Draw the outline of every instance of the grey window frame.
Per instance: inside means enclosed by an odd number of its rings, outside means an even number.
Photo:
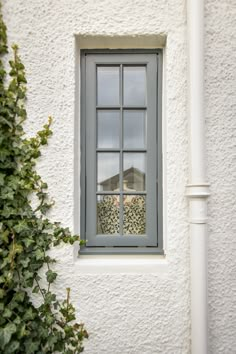
[[[162,101],[161,97],[162,77],[162,50],[158,49],[142,50],[81,50],[81,83],[80,87],[81,97],[81,171],[80,182],[81,186],[80,231],[82,240],[87,240],[86,246],[81,247],[80,254],[164,254],[163,247],[163,224],[162,217],[163,213],[162,170],[162,130],[161,107]],[[147,170],[147,178],[151,179],[146,185],[151,185],[151,180],[156,179],[156,189],[155,193],[150,193],[150,189],[146,191],[149,197],[147,212],[147,231],[148,237],[143,236],[122,236],[96,235],[96,209],[95,204],[91,209],[91,194],[95,199],[96,193],[95,187],[96,185],[96,163],[95,159],[96,151],[96,130],[95,125],[91,122],[94,118],[96,110],[96,66],[104,64],[106,65],[123,64],[143,64],[147,66],[147,86],[148,94],[147,113],[150,108],[152,119],[148,130],[156,129],[150,140],[147,133],[147,141],[150,146],[147,150],[149,151],[151,146],[155,160],[155,164],[149,164],[149,170]],[[151,206],[155,206],[157,214],[151,215]],[[126,239],[125,244],[120,245],[121,236],[122,240]],[[89,155],[90,162],[86,163]],[[155,225],[152,231],[152,225]],[[151,105],[148,103],[152,101]]]

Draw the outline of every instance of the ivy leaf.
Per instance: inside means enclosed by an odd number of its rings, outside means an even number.
[[[30,259],[28,258],[24,259],[20,259],[19,262],[24,268],[28,268],[27,267],[30,262]]]
[[[7,200],[7,199],[10,200],[14,200],[14,190],[10,188],[4,188],[6,189],[2,191],[1,198]],[[1,151],[0,154],[1,155]],[[1,159],[1,156],[0,157]]]
[[[15,253],[19,254],[23,252],[23,248],[21,244],[15,244]]]
[[[26,329],[26,325],[27,324],[23,323],[18,327],[17,332],[17,338],[19,338],[19,339],[26,335],[27,333]]]
[[[28,280],[33,278],[34,277],[34,273],[28,270],[24,271],[23,275],[25,280],[27,281]]]
[[[3,316],[4,318],[8,318],[11,317],[12,313],[12,312],[9,308],[5,308],[4,313],[3,311]]]
[[[15,352],[16,352],[17,348],[18,350],[20,346],[20,343],[18,341],[14,340],[15,341],[12,341],[5,347],[4,354],[11,354]]]
[[[14,296],[14,300],[19,303],[23,302],[25,297],[25,292],[23,291],[18,291]]]
[[[48,336],[48,345],[51,346],[53,346],[56,342],[57,344],[58,338],[56,336],[52,335]]]
[[[37,249],[35,252],[36,261],[37,260],[43,260],[44,258],[44,253],[41,249]]]
[[[23,220],[21,221],[15,226],[14,225],[14,230],[18,233],[25,232],[23,231],[28,231],[29,229],[28,225],[26,221]]]
[[[50,326],[54,323],[55,320],[53,315],[49,314],[46,314],[45,319],[47,324]]]
[[[23,63],[19,62],[17,62],[16,64],[15,62],[15,66],[17,70],[24,70],[25,67],[24,67]]]
[[[39,350],[39,344],[38,340],[37,342],[35,342],[31,339],[28,339],[25,343],[25,354],[31,354],[36,352],[37,350],[38,348]]]
[[[45,304],[50,304],[54,301],[56,300],[56,295],[51,293],[52,292],[48,292],[45,297]]]
[[[4,184],[4,180],[6,176],[5,174],[1,173],[0,174],[0,186],[3,186]]]
[[[27,248],[36,242],[31,238],[27,237],[28,238],[24,238],[22,241],[25,245]]]
[[[48,282],[49,283],[53,283],[55,280],[57,276],[57,273],[56,273],[49,269],[46,273],[46,278]]]
[[[18,74],[18,75],[17,79],[18,83],[27,83],[26,79],[23,74]]]
[[[32,293],[39,293],[40,289],[38,285],[34,287],[32,291]]]
[[[8,241],[9,231],[10,230],[5,230],[1,235],[1,240],[5,242],[6,243],[8,243],[9,239]]]
[[[24,321],[33,320],[35,317],[35,313],[33,313],[33,311],[31,307],[27,309],[23,317]]]
[[[16,331],[17,329],[14,323],[8,323],[4,328],[0,328],[0,348],[3,349],[10,340],[12,336]]]

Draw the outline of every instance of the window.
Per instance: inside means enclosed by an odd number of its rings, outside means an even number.
[[[81,188],[82,192],[81,235],[86,241],[86,246],[80,252],[85,253],[162,253],[162,195],[161,162],[160,76],[161,52],[152,50],[142,51],[86,50],[81,53],[82,71],[81,89],[82,93],[82,117],[81,121],[82,161]]]

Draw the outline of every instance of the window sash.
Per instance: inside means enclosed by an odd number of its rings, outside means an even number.
[[[160,162],[157,158],[158,154],[157,149],[158,124],[157,115],[157,95],[158,91],[157,82],[157,74],[158,58],[157,54],[104,54],[88,54],[85,58],[86,100],[85,110],[86,116],[85,127],[86,137],[85,142],[86,146],[84,166],[86,171],[85,182],[86,193],[85,200],[86,209],[85,224],[85,236],[88,247],[97,247],[101,246],[110,247],[114,246],[139,247],[156,247],[161,245],[157,243],[158,230],[157,219],[160,218],[160,210],[157,215],[157,208],[160,207],[160,200],[157,193],[157,176],[160,175],[158,168]],[[97,192],[96,187],[96,151],[120,151],[120,149],[97,149],[96,144],[96,111],[97,107],[96,100],[96,69],[97,65],[122,65],[145,65],[147,78],[147,103],[145,107],[137,106],[130,107],[115,106],[119,109],[146,109],[148,118],[147,129],[147,145],[145,149],[125,149],[121,147],[122,151],[147,151],[146,190],[146,230],[146,235],[98,235],[96,233],[97,226],[96,223],[96,195],[106,194]],[[112,106],[103,107],[99,106],[102,109],[112,109]],[[144,194],[137,192],[133,194]],[[129,194],[124,191],[123,194]]]

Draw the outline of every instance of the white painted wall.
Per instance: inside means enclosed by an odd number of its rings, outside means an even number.
[[[185,190],[188,173],[187,82],[186,13],[186,0],[122,0],[118,1],[106,0],[43,0],[8,0],[4,2],[3,10],[8,29],[9,41],[20,44],[22,58],[27,70],[28,84],[28,114],[27,131],[32,134],[43,125],[49,114],[55,117],[53,128],[54,134],[38,168],[49,185],[50,193],[57,202],[51,217],[73,228],[74,208],[74,133],[77,140],[80,132],[74,132],[74,122],[80,118],[75,112],[76,101],[79,102],[79,95],[75,96],[77,52],[79,46],[107,46],[107,41],[101,42],[101,36],[125,36],[121,43],[128,47],[141,46],[163,45],[163,37],[167,36],[164,58],[164,136],[165,232],[166,257],[132,257],[84,258],[73,260],[73,250],[62,246],[58,251],[60,277],[57,283],[59,295],[64,297],[64,289],[70,285],[79,317],[85,323],[90,335],[85,352],[89,354],[153,354],[157,353],[190,354],[190,298],[188,212]],[[209,206],[210,233],[209,242],[209,345],[211,354],[232,354],[236,346],[236,240],[236,190],[235,186],[236,170],[236,86],[236,0],[206,0],[205,26],[206,30],[205,65],[208,176],[211,187]]]
[[[206,111],[206,126],[208,161],[208,178],[211,184],[211,196],[209,200],[209,268],[208,272],[209,280],[209,336],[211,353],[232,354],[236,349],[236,260],[236,214],[236,1],[220,1],[206,0],[206,40],[205,49]]]

